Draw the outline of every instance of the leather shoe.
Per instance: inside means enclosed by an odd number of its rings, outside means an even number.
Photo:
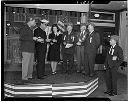
[[[118,94],[113,92],[113,93],[111,94],[116,95]]]
[[[110,94],[112,92],[106,91],[105,90],[104,94]]]
[[[114,96],[114,94],[113,93],[109,93],[109,96]]]
[[[45,78],[43,77],[39,77],[40,78],[37,78],[41,80]]]
[[[35,78],[28,78],[28,80],[33,80]]]

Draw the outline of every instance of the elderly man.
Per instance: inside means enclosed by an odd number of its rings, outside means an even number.
[[[99,34],[94,31],[94,29],[95,25],[93,23],[89,23],[88,26],[89,33],[87,38],[85,42],[85,50],[84,48],[85,56],[85,63],[84,67],[85,69],[85,73],[84,74],[88,76],[93,77],[94,75],[94,70],[95,60],[96,54],[98,50],[98,48],[100,44],[100,38]]]
[[[74,58],[74,49],[75,51],[74,46],[75,36],[73,30],[72,32],[73,26],[72,22],[71,24],[70,22],[67,26],[67,30],[68,31],[64,32],[63,37],[63,69],[65,72],[72,73],[72,70],[71,69],[73,68]],[[69,65],[68,69],[67,67]],[[67,65],[68,62],[69,64]]]
[[[38,79],[44,79],[45,73],[45,60],[47,48],[47,44],[46,43],[47,41],[46,40],[47,38],[45,30],[47,26],[48,21],[44,19],[40,21],[40,26],[34,30],[34,39],[36,43],[35,44],[36,54],[37,64],[36,68],[37,72],[37,75]]]
[[[77,70],[78,74],[80,71],[81,73],[83,68],[81,67],[84,67],[84,60],[85,62],[84,57],[84,43],[87,33],[86,29],[86,25],[85,24],[81,24],[80,30],[82,31],[80,32],[78,32],[76,36],[76,50],[77,64]]]
[[[34,53],[34,47],[35,45],[33,39],[33,30],[31,28],[36,25],[36,23],[34,17],[27,17],[26,22],[26,23],[20,30],[20,39],[21,43],[22,59],[22,80],[27,80],[32,78],[33,69]]]

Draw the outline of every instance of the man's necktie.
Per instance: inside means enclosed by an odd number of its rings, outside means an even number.
[[[109,54],[112,55],[113,46],[112,45],[109,51]]]

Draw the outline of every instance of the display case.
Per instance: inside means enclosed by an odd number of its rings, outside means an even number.
[[[107,12],[103,12],[91,11],[90,16],[91,21],[102,21],[111,22],[115,22],[115,13]]]

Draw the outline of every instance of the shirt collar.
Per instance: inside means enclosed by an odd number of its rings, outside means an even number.
[[[116,44],[112,46],[113,48],[117,45]]]
[[[94,30],[90,33],[91,35],[94,31]]]

